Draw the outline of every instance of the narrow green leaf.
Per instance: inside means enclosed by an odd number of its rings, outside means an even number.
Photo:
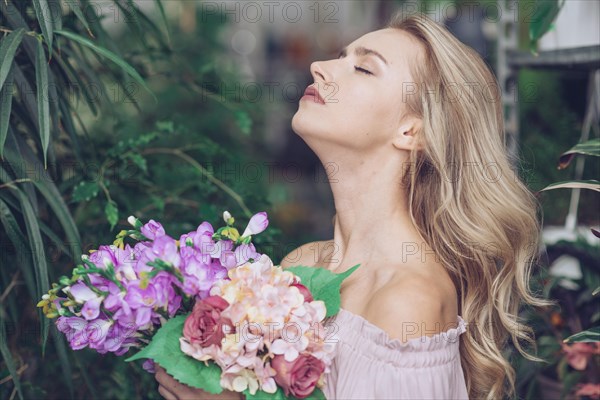
[[[47,43],[49,49],[52,49],[53,41],[53,24],[51,12],[50,8],[46,0],[33,0],[33,3],[37,19],[42,31],[42,33]]]
[[[71,113],[72,107],[68,100],[62,96],[59,100],[59,106],[61,113],[62,117],[62,121],[64,130],[68,133],[70,139],[70,143],[75,154],[77,161],[82,165],[84,161],[81,151],[80,141],[77,133],[75,129],[74,124]]]
[[[74,399],[74,388],[73,383],[71,363],[68,356],[68,352],[67,347],[65,344],[65,339],[64,335],[60,333],[54,325],[51,329],[53,340],[63,374],[62,373],[62,377],[67,386],[69,390],[70,397]]]
[[[87,76],[91,71],[85,62],[80,59],[77,53],[67,48],[63,48],[63,52],[72,58],[80,68],[80,72],[75,70],[68,61],[64,61],[58,57],[59,64],[63,66],[71,78],[71,82],[77,82],[77,91],[83,93],[83,98],[95,117],[99,114],[95,103],[100,100],[100,98],[95,98],[89,88],[97,87],[102,91],[99,93],[103,94],[103,87],[95,83],[97,82],[85,81],[81,78]]]
[[[536,0],[534,6],[534,13],[529,29],[529,34],[531,42],[537,42],[550,28],[557,15],[564,3],[564,0]]]
[[[14,188],[18,195],[25,224],[28,238],[31,248],[37,287],[37,298],[40,298],[50,287],[46,257],[43,243],[39,226],[37,221],[37,217],[33,210],[28,198],[22,190]],[[42,338],[42,353],[44,353],[48,334],[48,319],[44,317],[39,309]]]
[[[47,168],[47,154],[50,137],[50,116],[48,90],[48,66],[46,61],[44,49],[42,43],[38,41],[36,57],[36,72],[37,98],[39,126],[39,133],[42,146],[44,162],[44,168]]]
[[[5,231],[16,250],[18,254],[31,254],[27,239],[21,230],[13,214],[7,204],[0,198],[0,221],[4,227]],[[17,265],[22,272],[31,298],[37,298],[37,291],[33,274],[33,268],[30,257],[20,257],[20,263]],[[8,201],[5,196],[4,200]]]
[[[15,63],[12,71],[16,88],[21,96],[21,103],[24,104],[29,114],[27,121],[35,126],[34,132],[39,132],[39,121],[37,104],[33,95],[35,92],[31,86],[29,80],[25,76],[21,68]],[[14,104],[13,106],[13,113],[14,111]]]
[[[118,210],[115,202],[113,201],[108,201],[105,207],[105,214],[107,218],[107,219],[111,226],[111,230],[115,227],[118,221]]]
[[[77,0],[65,0],[68,5],[85,28],[90,36],[93,38],[95,38],[85,17],[81,9],[81,7]]]
[[[576,154],[588,155],[595,156],[600,156],[600,139],[596,138],[582,143],[579,143],[569,150],[561,155],[559,161],[558,169],[561,170],[567,167],[570,163]]]
[[[600,293],[600,287],[598,287],[592,292],[592,296],[595,296]]]
[[[99,185],[95,182],[81,182],[74,188],[72,200],[76,202],[88,201],[94,198],[98,195],[100,189]]]
[[[56,30],[62,30],[62,13],[61,0],[48,0],[49,8],[52,21],[53,28]]]
[[[73,352],[73,357],[75,361],[85,383],[88,388],[90,393],[93,400],[101,399],[89,375],[88,371],[87,366],[83,366],[80,360],[81,354],[80,352]]]
[[[340,288],[342,281],[355,271],[361,264],[357,264],[346,271],[339,274],[334,273],[325,268],[300,266],[289,267],[284,270],[291,272],[300,278],[300,283],[307,287],[310,291],[314,299],[324,301],[327,312],[326,317],[336,315],[339,311],[341,302],[340,295]]]
[[[580,332],[570,336],[563,340],[564,343],[588,342],[600,342],[600,326],[597,326],[582,332]]]
[[[65,31],[56,31],[56,33],[66,37],[87,47],[102,56],[107,58],[122,68],[133,78],[145,88],[153,97],[158,102],[157,98],[147,85],[143,78],[139,74],[132,66],[112,52],[102,47],[98,46],[89,40],[71,32]]]
[[[211,361],[208,366],[201,362],[183,353],[180,349],[180,345],[179,338],[183,336],[183,326],[187,316],[181,315],[167,321],[156,333],[149,344],[139,352],[125,360],[128,362],[140,359],[147,358],[154,360],[178,381],[193,387],[202,389],[210,393],[217,394],[223,392],[220,384],[221,368]]]
[[[125,20],[134,32],[141,42],[143,46],[147,48],[146,38],[144,32],[140,23],[139,14],[142,14],[135,5],[133,0],[127,0],[127,6],[123,5],[119,0],[113,0],[119,9],[125,14]]]
[[[0,313],[0,352],[2,356],[8,370],[11,376],[20,399],[24,398],[23,396],[20,378],[17,372],[16,366],[10,350],[7,345],[7,340],[5,323],[4,319]]]
[[[7,136],[11,112],[12,105],[13,91],[13,77],[12,72],[9,72],[4,83],[0,92],[0,158],[4,158],[3,154],[4,150],[4,146]]]
[[[584,181],[567,181],[559,182],[549,185],[539,191],[558,189],[563,188],[573,188],[588,189],[598,191],[600,191],[600,181],[594,180],[588,180]]]
[[[11,68],[12,63],[17,49],[20,44],[24,34],[26,30],[19,28],[5,37],[0,43],[0,88],[2,88]]]
[[[162,0],[155,0],[155,3],[157,7],[158,8],[164,24],[165,26],[166,31],[167,35],[167,39],[169,43],[169,45],[171,44],[170,33],[168,21],[162,2]]]

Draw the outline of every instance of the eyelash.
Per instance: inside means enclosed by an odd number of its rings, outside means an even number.
[[[373,75],[373,73],[363,68],[356,66],[354,66],[355,70],[367,75]],[[339,59],[343,58],[343,55],[339,53],[338,58]]]
[[[369,75],[373,75],[372,72],[369,71],[363,68],[355,66],[354,68],[358,71],[365,74]]]

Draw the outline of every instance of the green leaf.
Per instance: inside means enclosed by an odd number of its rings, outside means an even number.
[[[65,344],[65,337],[53,326],[51,330],[53,336],[53,340],[60,364],[61,368],[63,372],[62,377],[68,388],[72,399],[74,396],[74,389],[73,384],[71,364],[69,360],[67,348]]]
[[[24,28],[20,28],[7,35],[0,43],[0,88],[2,88],[7,77],[10,71],[14,56],[19,45],[25,32]]]
[[[12,72],[10,72],[6,78],[5,83],[0,91],[0,158],[3,158],[4,148],[5,141],[7,136],[12,106],[13,90],[13,79]]]
[[[564,3],[564,0],[536,0],[534,4],[534,10],[535,10],[529,29],[529,34],[531,42],[534,43],[538,41],[546,32],[548,32],[553,22],[558,14]]]
[[[21,385],[19,374],[18,376],[14,360],[11,353],[7,343],[6,331],[4,318],[2,318],[2,314],[0,312],[0,352],[8,370],[10,375],[11,376],[20,399],[24,399]]]
[[[539,191],[558,189],[563,188],[573,188],[588,189],[598,191],[600,191],[600,181],[594,180],[589,180],[585,181],[567,181],[559,182],[549,185]]]
[[[86,62],[81,59],[77,53],[65,47],[62,51],[67,55],[71,57],[76,64],[80,67],[80,71],[76,71],[73,67],[70,62],[65,61],[60,57],[57,58],[58,62],[63,68],[63,69],[69,76],[72,82],[77,82],[77,92],[83,94],[83,97],[94,116],[98,116],[98,111],[95,102],[99,101],[101,97],[96,97],[92,94],[91,89],[97,87],[100,91],[100,96],[103,94],[104,88],[93,81],[89,80],[84,81],[82,78],[90,75],[91,71]]]
[[[598,287],[592,292],[592,296],[595,296],[600,293],[600,287]]]
[[[111,200],[109,200],[106,205],[105,208],[105,214],[109,223],[111,224],[111,230],[115,227],[118,221],[118,210],[117,206],[115,202]]]
[[[588,155],[595,156],[600,156],[600,139],[592,139],[582,143],[579,143],[569,150],[561,155],[559,161],[558,169],[561,170],[567,167],[570,163],[576,154]]]
[[[45,247],[42,238],[36,215],[26,194],[18,188],[16,188],[22,211],[28,238],[31,248],[34,267],[34,271],[36,279],[37,293],[36,298],[40,298],[50,286],[49,280],[47,263],[44,249]],[[48,319],[44,317],[39,309],[42,339],[42,353],[44,353],[48,334]]]
[[[282,388],[278,386],[276,392],[272,394],[267,394],[263,391],[257,391],[253,396],[248,389],[243,392],[246,400],[264,400],[265,398],[271,400],[284,400],[297,399],[296,397],[291,395],[286,397],[284,392]],[[321,389],[315,388],[313,392],[308,396],[303,399],[307,400],[325,400],[325,396]]]
[[[580,332],[570,336],[563,340],[564,343],[587,342],[600,342],[600,326],[598,326],[582,332]]]
[[[42,43],[38,41],[37,45],[36,60],[36,65],[37,105],[39,125],[39,133],[43,151],[44,164],[44,168],[47,168],[47,154],[50,137],[50,116],[48,90],[48,66],[46,61],[44,49]]]
[[[141,155],[137,153],[130,153],[129,155],[128,153],[128,158],[145,173],[147,173],[147,163],[145,158]]]
[[[33,184],[42,195],[47,202],[55,216],[60,223],[67,237],[73,261],[78,261],[82,252],[81,247],[81,239],[77,227],[69,210],[63,199],[61,194],[52,180],[45,170],[40,170],[41,178],[33,180]],[[29,167],[32,171],[32,161],[30,153],[26,153],[25,160],[29,161]]]
[[[57,30],[62,30],[62,13],[61,0],[48,0],[49,10],[52,20],[53,28]]]
[[[155,0],[155,3],[158,8],[164,24],[165,26],[166,31],[167,35],[167,39],[170,45],[171,38],[170,40],[170,35],[169,26],[165,11],[161,0]]]
[[[209,362],[207,367],[204,363],[184,354],[180,349],[180,345],[179,338],[183,336],[183,326],[187,316],[181,315],[167,321],[156,333],[149,344],[139,352],[125,360],[128,362],[140,359],[148,358],[154,360],[179,382],[215,394],[221,393],[222,389],[220,385],[221,369],[213,362]]]
[[[48,49],[52,49],[53,39],[53,25],[51,11],[49,6],[46,0],[33,0],[33,3],[37,19],[42,31],[42,33],[48,45]]]
[[[15,249],[22,254],[31,254],[27,239],[21,230],[12,212],[5,202],[0,199],[0,221],[3,225],[6,232]],[[33,268],[29,257],[24,257],[18,265],[19,269],[22,271],[29,293],[32,298],[37,298],[37,291],[34,278],[32,272]]]
[[[93,39],[95,37],[94,36],[86,19],[77,0],[65,0],[65,1],[74,13],[79,20],[84,26],[88,33]]]
[[[99,192],[100,188],[98,184],[94,182],[81,182],[74,188],[73,195],[73,201],[78,202],[84,201],[88,201],[97,196]]]
[[[129,64],[114,53],[104,48],[99,46],[87,39],[71,32],[65,31],[56,31],[56,33],[79,43],[87,47],[103,57],[105,57],[122,68],[151,94],[155,100],[158,101],[156,97],[136,70]]]
[[[324,268],[317,267],[295,266],[284,269],[291,272],[300,278],[300,283],[309,289],[315,300],[320,300],[324,301],[327,311],[326,317],[336,315],[339,311],[341,301],[340,296],[340,288],[342,281],[355,271],[361,264],[357,264],[346,271],[339,274],[334,273]]]
[[[237,110],[234,115],[237,124],[240,129],[245,135],[249,135],[251,133],[252,121],[252,120],[248,114],[248,113],[242,110]]]

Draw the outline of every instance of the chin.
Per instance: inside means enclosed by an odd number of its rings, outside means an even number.
[[[299,109],[292,118],[291,125],[293,131],[298,135],[303,138],[319,136],[319,132],[323,130],[323,126],[322,121],[316,120],[314,118],[310,118],[306,113]]]

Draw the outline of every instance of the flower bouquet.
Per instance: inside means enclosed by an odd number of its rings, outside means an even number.
[[[167,235],[161,224],[152,220],[145,224],[134,217],[128,219],[133,228],[119,232],[114,243],[82,256],[83,264],[74,269],[71,278],[62,276],[38,304],[48,318],[57,318],[56,326],[66,336],[72,349],[91,348],[102,354],[112,352],[120,357],[132,349],[142,349],[125,361],[146,359],[142,367],[153,373],[155,361],[181,383],[216,394],[225,389],[243,393],[248,398],[324,398],[322,390],[333,356],[336,340],[325,334],[324,319],[338,312],[340,303],[339,288],[342,281],[356,269],[358,265],[341,274],[335,274],[323,268],[292,267],[285,270],[273,264],[268,256],[259,253],[251,242],[252,236],[265,230],[268,225],[267,215],[263,212],[253,216],[241,236],[230,213],[224,212],[225,226],[215,231],[209,222],[202,222],[195,231],[184,234],[177,240]],[[136,240],[135,245],[125,244],[127,237]]]

